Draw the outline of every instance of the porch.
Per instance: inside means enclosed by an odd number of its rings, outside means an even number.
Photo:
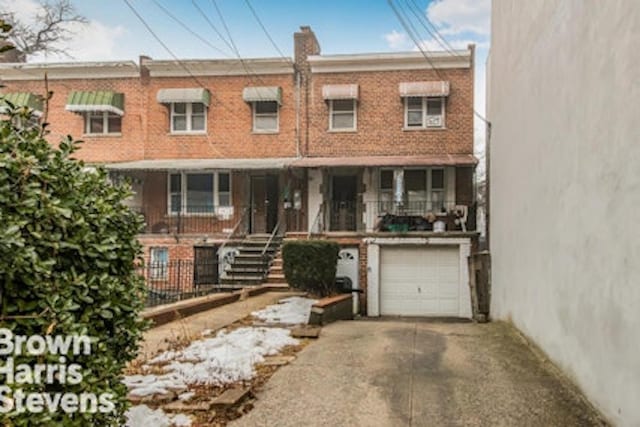
[[[369,233],[376,232],[471,232],[476,230],[476,206],[473,191],[473,168],[468,166],[429,166],[357,167],[313,168],[308,171],[309,225],[309,234],[341,232]]]
[[[223,240],[231,234],[238,236],[259,233],[271,233],[277,226],[280,231],[295,231],[306,230],[306,203],[304,196],[305,170],[296,171],[284,169],[285,162],[281,159],[213,159],[209,161],[189,160],[175,160],[170,165],[165,161],[143,161],[109,165],[111,179],[115,181],[125,180],[131,183],[133,195],[128,201],[129,206],[143,215],[145,224],[143,234],[160,235],[201,236]],[[154,166],[166,166],[163,170]]]

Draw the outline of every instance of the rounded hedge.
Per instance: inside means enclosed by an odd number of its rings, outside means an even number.
[[[336,283],[336,275],[338,255],[340,249],[337,243],[324,240],[301,240],[285,242],[282,248],[283,266],[284,273],[288,284],[295,288],[307,291],[313,294],[324,297],[339,292]]]

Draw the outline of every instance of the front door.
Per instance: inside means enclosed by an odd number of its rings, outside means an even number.
[[[343,176],[332,176],[332,196],[330,210],[330,223],[332,231],[356,231],[357,178],[357,175],[347,175]]]
[[[278,222],[278,176],[271,174],[269,175],[251,176],[251,216],[250,233],[271,233]]]

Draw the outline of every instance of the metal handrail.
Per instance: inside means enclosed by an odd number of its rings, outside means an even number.
[[[218,249],[218,253],[221,253],[222,249],[229,243],[231,239],[235,234],[236,231],[242,222],[244,221],[245,215],[247,211],[247,207],[244,207],[241,214],[240,218],[236,223],[232,230],[227,236],[226,238]]]
[[[264,248],[263,249],[261,254],[264,259],[264,257],[265,255],[267,250],[269,247],[279,228],[280,224],[280,220],[279,220],[273,230]]]
[[[311,239],[312,231],[314,228],[319,222],[319,220],[323,211],[323,205],[321,204],[318,209],[318,211],[316,215],[314,220],[309,228],[307,236],[307,240]]]

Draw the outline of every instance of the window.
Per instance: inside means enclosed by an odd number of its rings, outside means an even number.
[[[445,97],[405,97],[405,128],[444,128],[444,113]]]
[[[169,259],[168,248],[164,247],[152,247],[150,251],[149,276],[153,279],[167,279],[168,267]]]
[[[356,99],[348,99],[346,100],[330,100],[330,130],[356,130]]]
[[[206,109],[204,103],[171,103],[171,132],[202,132],[206,131]]]
[[[121,116],[106,111],[104,112],[91,112],[85,113],[85,134],[117,134],[121,133]]]
[[[410,205],[417,202],[425,202],[427,195],[427,170],[418,170],[412,169],[404,171],[405,193],[406,191],[407,200]]]
[[[445,172],[444,168],[430,168],[426,169],[399,169],[397,174],[403,176],[402,180],[403,184],[402,193],[403,207],[409,211],[424,212],[426,207],[427,211],[439,212],[443,210],[445,206]],[[379,190],[379,194],[381,205],[387,209],[391,202],[395,202],[394,196],[395,192],[394,185],[394,170],[387,169],[380,170]]]
[[[445,193],[445,186],[444,169],[431,169],[430,172],[431,177],[430,188],[431,190],[430,199],[433,211],[443,211],[445,203],[444,197]]]
[[[253,132],[277,132],[279,127],[278,118],[278,103],[275,101],[258,101],[253,103],[253,111],[254,115],[253,120]]]
[[[224,207],[231,206],[231,189],[230,174],[227,172],[211,172],[207,173],[199,172],[197,173],[173,173],[169,175],[169,212],[174,214],[178,213],[199,214],[208,214],[215,213],[216,207]]]

